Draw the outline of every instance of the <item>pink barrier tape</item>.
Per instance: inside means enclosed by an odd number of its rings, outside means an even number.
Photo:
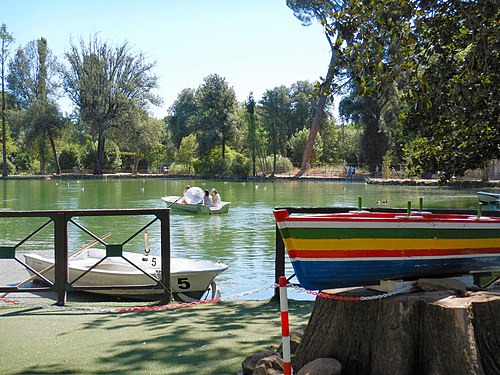
[[[112,309],[109,311],[120,312],[136,312],[159,311],[165,311],[212,303],[216,303],[238,298],[258,293],[279,287],[279,285],[274,283],[269,286],[228,296],[225,296],[218,298],[168,305],[153,306],[145,307],[136,307]],[[303,292],[323,298],[348,301],[362,301],[385,298],[408,291],[411,287],[411,286],[382,294],[371,296],[352,297],[335,295],[307,290],[299,286],[285,283],[286,288],[292,288],[299,292]],[[7,298],[0,298],[0,302],[15,304],[20,304],[20,301]],[[79,308],[71,307],[71,309],[95,310],[91,308]],[[97,311],[103,311],[103,308],[98,308]]]
[[[19,304],[19,301],[7,298],[0,298],[0,301],[7,303],[15,304]]]
[[[172,310],[200,305],[219,302],[222,300],[219,298],[213,298],[215,299],[210,299],[199,301],[182,303],[169,305],[162,305],[145,307],[141,307],[121,308],[116,309],[117,312],[142,312],[155,311]]]

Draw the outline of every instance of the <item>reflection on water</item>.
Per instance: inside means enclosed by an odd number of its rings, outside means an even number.
[[[224,201],[232,201],[229,214],[208,216],[171,213],[171,244],[173,256],[221,261],[229,265],[229,269],[217,278],[225,296],[269,286],[274,282],[274,260],[275,226],[272,211],[276,206],[312,206],[357,207],[358,197],[362,197],[364,207],[391,207],[406,208],[409,200],[417,209],[420,197],[424,197],[424,208],[452,208],[475,209],[477,205],[476,191],[472,189],[457,189],[434,187],[422,187],[367,185],[363,183],[282,181],[274,182],[237,182],[149,179],[131,179],[127,180],[23,181],[9,180],[0,182],[0,210],[34,210],[124,208],[150,208],[167,207],[160,197],[166,195],[180,195],[186,183],[206,189],[214,187],[219,191]],[[115,244],[122,243],[154,218],[125,216],[104,218],[88,217],[74,218],[77,222],[98,236],[113,232],[106,242]],[[0,246],[14,245],[47,219],[34,219],[28,224],[17,219],[0,219]],[[40,250],[52,241],[53,229],[52,224],[21,246],[20,251]],[[69,242],[71,252],[92,241],[89,236],[71,224],[69,228]],[[153,254],[159,254],[160,229],[158,221],[147,229],[149,246]],[[145,247],[144,238],[142,233],[125,245],[125,251],[143,252]],[[273,289],[247,297],[251,299],[263,299],[273,296]],[[291,298],[309,299],[309,295],[292,293]],[[287,263],[287,274],[292,275],[291,265]]]

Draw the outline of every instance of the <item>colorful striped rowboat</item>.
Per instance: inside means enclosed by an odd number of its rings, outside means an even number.
[[[281,235],[298,280],[304,288],[311,290],[331,289],[340,287],[378,285],[381,280],[413,280],[424,277],[441,277],[466,274],[475,271],[487,272],[500,270],[500,217],[481,217],[457,214],[436,214],[421,212],[409,215],[399,213],[356,211],[346,213],[328,214],[289,215],[288,210],[275,210],[274,215]]]

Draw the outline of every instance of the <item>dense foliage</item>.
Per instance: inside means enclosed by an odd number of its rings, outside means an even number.
[[[142,53],[133,51],[127,43],[112,45],[94,35],[87,41],[70,42],[69,52],[60,61],[50,52],[49,41],[42,38],[19,48],[8,58],[13,37],[4,24],[0,30],[2,74],[2,125],[3,173],[59,172],[80,168],[97,174],[118,170],[136,172],[147,170],[215,177],[271,175],[286,172],[301,163],[300,175],[313,161],[339,165],[363,163],[371,173],[387,175],[394,164],[400,164],[410,174],[438,173],[442,182],[463,175],[467,170],[486,166],[492,159],[500,158],[500,32],[498,0],[287,0],[287,4],[302,24],[321,23],[332,54],[325,77],[315,83],[305,81],[269,88],[258,101],[251,93],[243,103],[237,103],[234,87],[217,73],[207,75],[197,88],[186,88],[179,93],[164,119],[154,119],[149,112],[151,106],[162,103],[155,93],[158,84],[154,62],[148,61]],[[57,104],[64,96],[74,104],[74,113],[63,115]],[[340,124],[333,114],[333,97],[343,95],[339,106]]]

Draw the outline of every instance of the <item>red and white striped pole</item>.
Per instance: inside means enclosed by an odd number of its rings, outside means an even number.
[[[292,372],[291,363],[290,332],[289,327],[288,304],[287,295],[287,282],[286,277],[282,276],[279,278],[280,300],[281,319],[282,337],[282,342],[284,369],[284,375],[291,375]]]

